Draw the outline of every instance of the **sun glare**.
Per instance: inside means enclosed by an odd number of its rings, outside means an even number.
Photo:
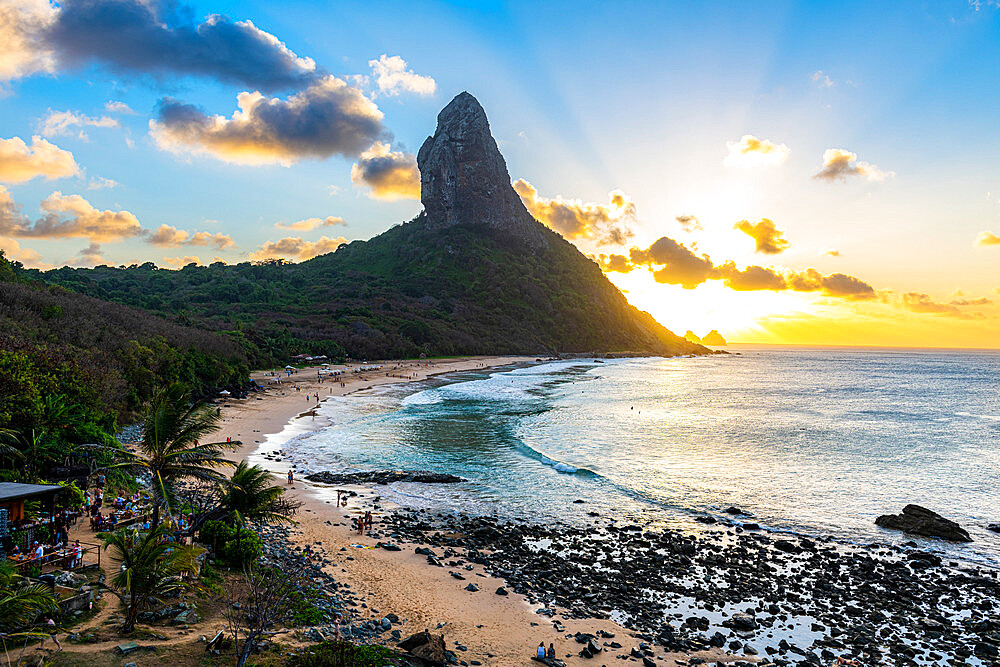
[[[657,284],[648,271],[637,269],[628,274],[616,273],[607,274],[614,284],[624,292],[629,301],[639,309],[647,311],[662,324],[679,335],[683,335],[689,329],[701,337],[713,329],[719,330],[727,340],[739,341],[744,337],[753,337],[761,331],[760,320],[775,315],[791,316],[808,313],[815,297],[811,295],[787,291],[779,292],[765,291],[737,292],[727,288],[719,281],[710,281],[690,290],[674,285]]]

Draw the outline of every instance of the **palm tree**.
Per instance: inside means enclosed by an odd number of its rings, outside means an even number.
[[[222,455],[225,449],[235,447],[227,443],[200,443],[201,439],[215,432],[221,419],[216,410],[202,401],[189,401],[187,388],[179,383],[173,383],[154,396],[147,411],[141,439],[136,453],[118,450],[117,455],[121,460],[109,466],[108,469],[122,469],[136,475],[149,474],[152,479],[153,509],[152,528],[159,526],[161,506],[172,515],[175,483],[183,479],[194,479],[221,483],[226,479],[216,468],[234,465]]]
[[[180,576],[182,565],[179,560],[180,552],[170,543],[162,540],[169,534],[165,527],[161,526],[142,534],[134,529],[121,529],[104,537],[104,549],[111,549],[112,557],[121,562],[121,570],[104,587],[119,598],[125,610],[124,621],[120,631],[124,634],[132,632],[140,612],[151,608],[162,601],[162,597],[183,587],[183,582]]]
[[[221,485],[222,497],[221,507],[232,518],[236,525],[237,552],[241,554],[242,528],[248,521],[293,522],[280,502],[285,490],[280,486],[272,484],[273,476],[259,465],[250,465],[244,460],[237,465],[230,478]]]
[[[19,575],[9,563],[0,563],[0,633],[7,635],[14,631],[29,627],[44,613],[54,613],[59,611],[55,596],[49,588],[43,584],[33,584],[27,579]]]
[[[230,478],[222,483],[222,507],[240,523],[248,521],[291,522],[290,518],[282,511],[279,502],[286,490],[280,486],[272,484],[273,475],[258,465],[250,465],[244,460],[235,467]]]

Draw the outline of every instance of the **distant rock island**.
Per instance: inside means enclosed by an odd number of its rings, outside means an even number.
[[[726,346],[727,342],[723,336],[718,331],[713,329],[702,338],[702,344],[710,346]]]
[[[714,329],[701,338],[690,330],[685,333],[684,339],[692,343],[711,346],[726,346],[727,342],[724,338],[718,331]]]

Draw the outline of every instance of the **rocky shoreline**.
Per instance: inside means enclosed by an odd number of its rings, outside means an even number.
[[[386,517],[382,534],[397,543],[423,544],[416,553],[427,556],[428,567],[447,567],[460,577],[465,564],[474,562],[508,583],[505,589],[473,592],[482,595],[506,594],[508,588],[543,606],[540,612],[560,631],[560,618],[611,618],[636,631],[643,645],[625,646],[606,637],[580,636],[581,655],[599,649],[626,659],[651,659],[653,643],[669,651],[691,652],[716,647],[767,665],[820,665],[842,656],[855,656],[865,664],[967,664],[1000,665],[1000,581],[997,571],[941,558],[930,552],[876,544],[860,547],[830,540],[771,535],[728,522],[697,535],[621,522],[596,520],[588,526],[544,526],[487,518],[400,509]]]

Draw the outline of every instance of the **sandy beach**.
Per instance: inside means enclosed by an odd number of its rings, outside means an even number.
[[[400,552],[351,545],[373,546],[378,540],[368,535],[358,536],[350,526],[351,518],[371,509],[378,490],[350,486],[357,494],[346,508],[336,508],[334,489],[296,479],[292,487],[295,499],[303,503],[291,532],[298,546],[311,545],[334,562],[325,568],[341,582],[349,584],[360,599],[367,599],[367,608],[356,609],[362,616],[354,620],[379,619],[391,612],[400,617],[402,636],[426,629],[444,634],[447,646],[467,662],[475,660],[484,665],[527,665],[539,642],[554,643],[557,656],[571,665],[604,663],[613,657],[609,654],[589,661],[577,656],[582,646],[566,636],[578,632],[595,633],[602,630],[616,636],[626,652],[639,642],[624,628],[611,621],[560,619],[566,629],[557,633],[550,618],[535,613],[540,608],[513,592],[505,597],[494,593],[505,582],[484,574],[480,565],[462,573],[468,581],[460,581],[449,575],[449,568],[430,567],[423,556],[413,553],[417,544],[406,544]],[[379,363],[383,368],[377,373],[355,374],[349,365],[340,380],[318,383],[315,368],[299,370],[278,387],[242,400],[226,401],[220,437],[242,441],[242,446],[231,454],[234,460],[250,458],[269,467],[283,482],[289,465],[252,456],[269,435],[280,433],[290,421],[310,411],[316,404],[315,397],[343,396],[380,384],[420,381],[434,375],[536,361],[529,357],[476,357]],[[726,661],[721,651],[696,654],[708,660]],[[262,385],[273,376],[259,372],[252,375]],[[381,512],[388,511],[375,509],[375,534],[379,532]],[[477,593],[464,590],[471,580],[481,588]],[[659,653],[664,660],[686,656]]]

